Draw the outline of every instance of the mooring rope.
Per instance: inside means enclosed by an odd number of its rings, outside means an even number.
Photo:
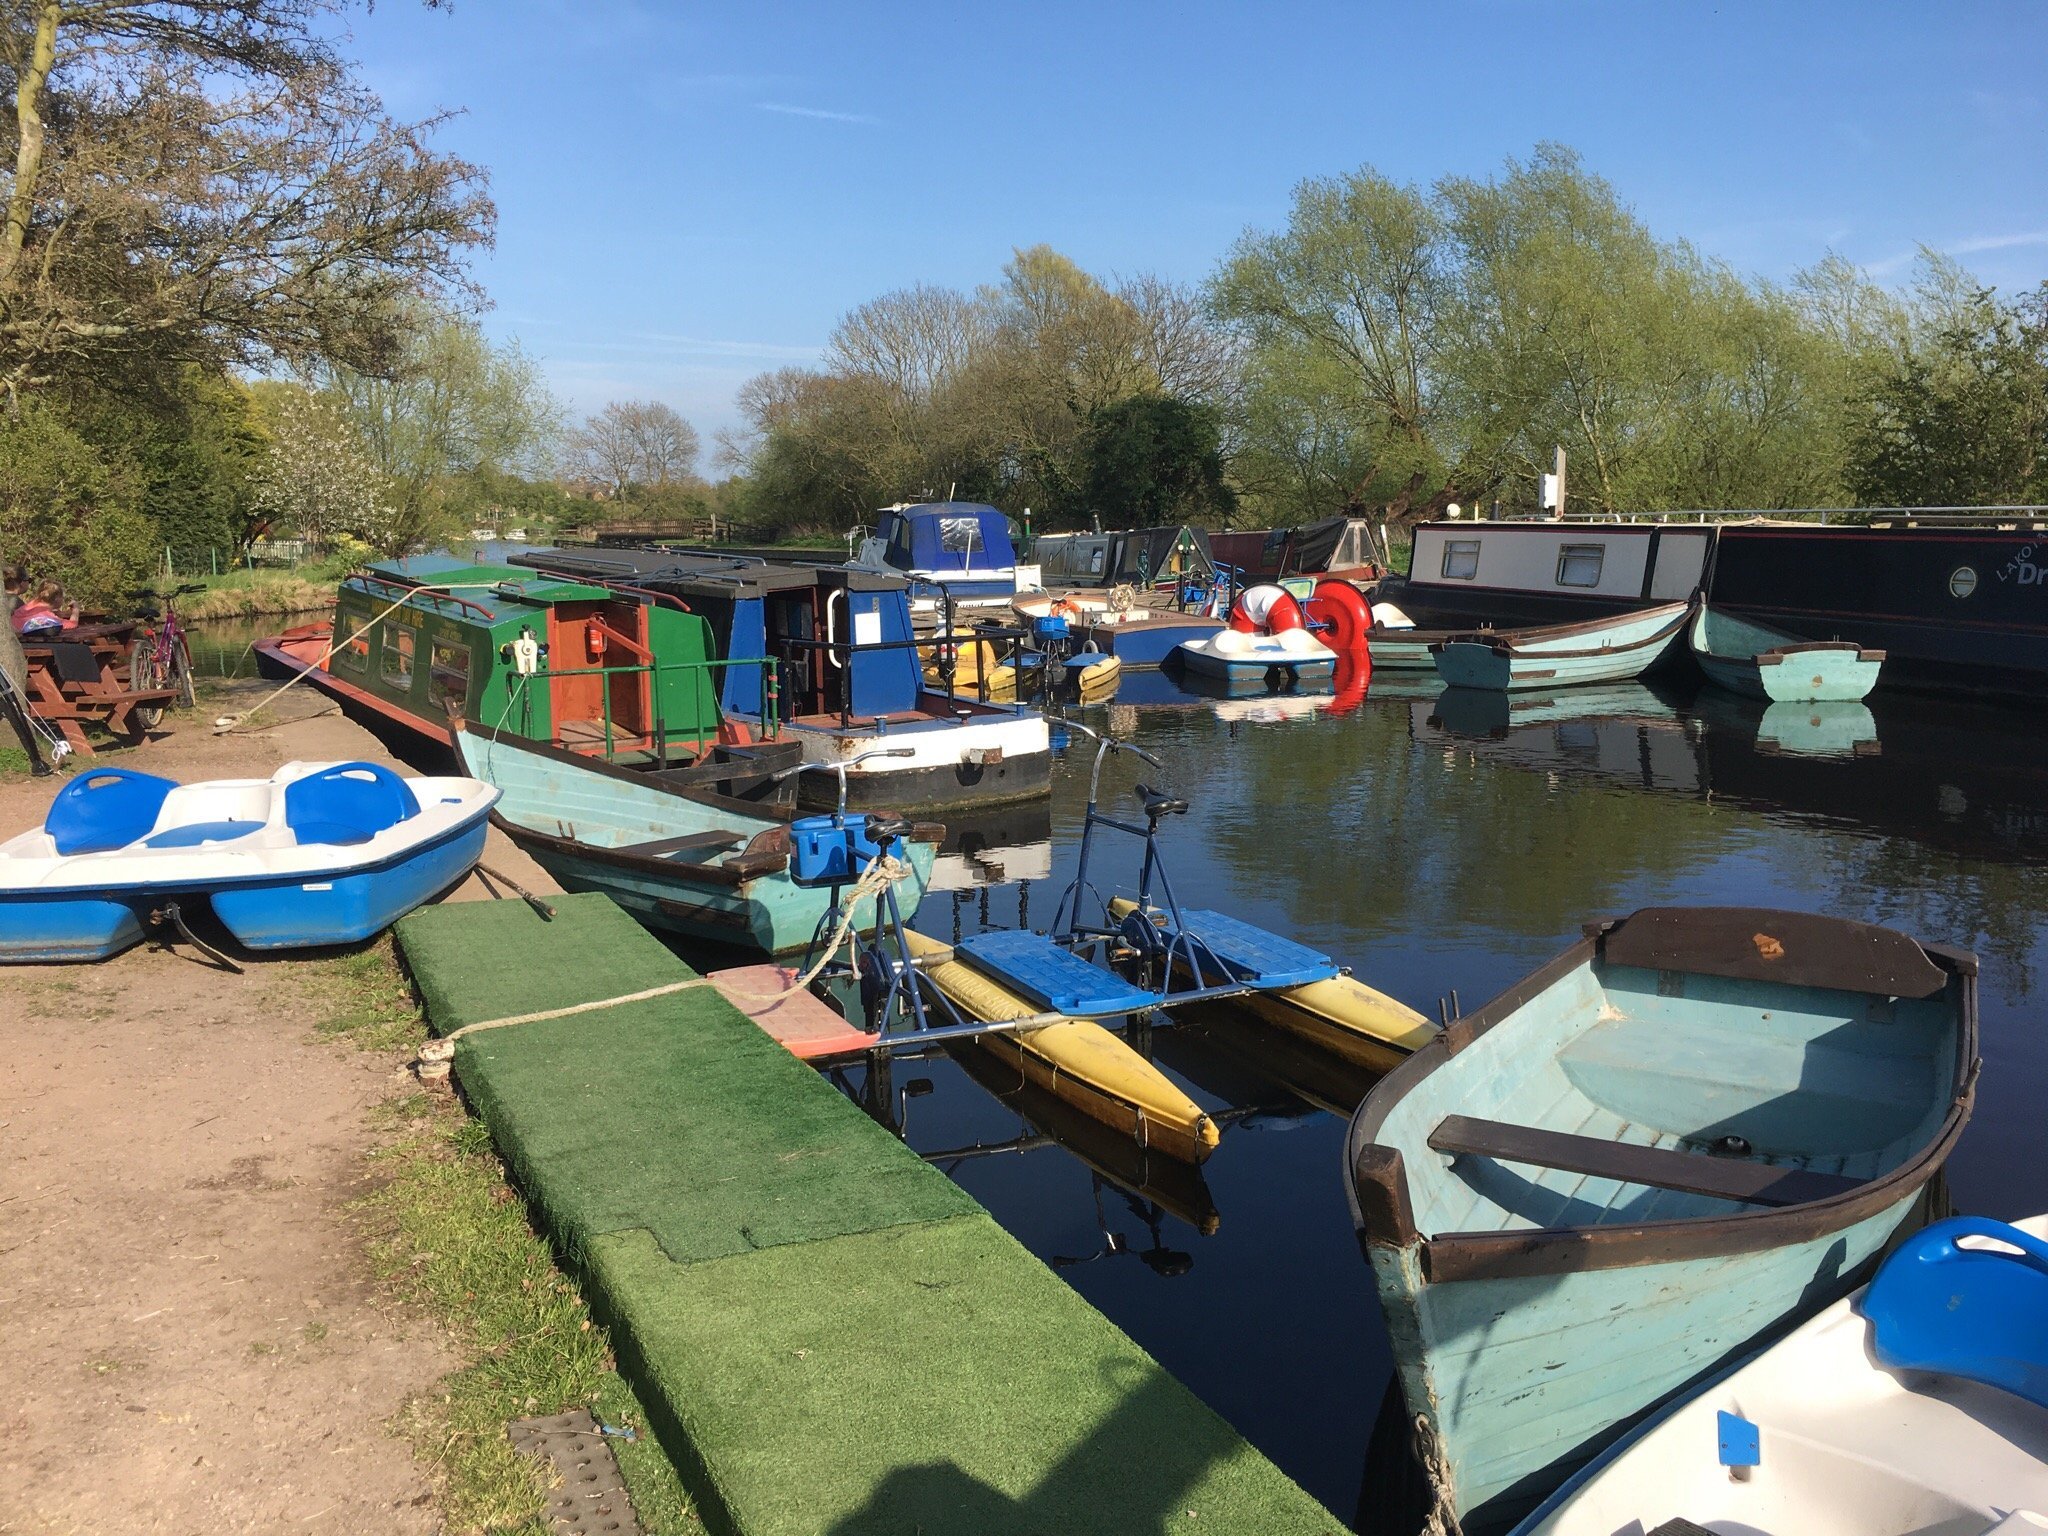
[[[1422,1536],[1463,1536],[1451,1491],[1453,1480],[1441,1443],[1426,1415],[1416,1414],[1413,1423],[1414,1450],[1432,1489],[1432,1507],[1423,1527]]]
[[[423,1043],[419,1052],[419,1063],[430,1066],[452,1061],[456,1042],[466,1036],[486,1031],[600,1011],[714,985],[716,977],[704,975],[608,998],[475,1022]],[[912,872],[906,863],[886,854],[871,861],[851,887],[830,942],[816,962],[775,993],[756,993],[730,986],[732,993],[757,1001],[773,1001],[809,986],[852,937],[854,914],[861,900],[879,897],[887,887]]]
[[[330,626],[330,641],[319,657],[248,709],[217,718],[213,726],[213,735],[231,734],[241,728],[242,722],[324,667],[343,642],[340,636],[340,618],[338,614]],[[455,584],[424,584],[408,588],[404,594],[348,635],[346,643],[353,643],[367,636],[373,627],[421,593],[454,592]]]

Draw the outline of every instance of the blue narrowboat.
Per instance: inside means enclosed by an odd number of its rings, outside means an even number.
[[[878,511],[874,531],[862,539],[850,566],[860,570],[897,575],[908,582],[912,607],[923,614],[934,611],[943,598],[958,608],[1006,608],[1019,591],[1018,562],[1006,514],[987,504],[950,502],[900,503]]]

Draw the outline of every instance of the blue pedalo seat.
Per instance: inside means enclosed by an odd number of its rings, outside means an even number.
[[[2048,1408],[2048,1244],[2005,1223],[1982,1217],[1957,1217],[1938,1222],[1909,1237],[1889,1256],[1866,1291],[1858,1309],[1872,1325],[1872,1354],[1887,1370],[1936,1372],[1983,1383]],[[1962,1247],[1958,1238],[1985,1237],[2010,1246],[2008,1250]]]
[[[108,851],[135,843],[151,831],[171,790],[178,786],[170,779],[111,766],[82,773],[58,793],[45,817],[44,830],[53,838],[59,856]]]
[[[359,761],[335,765],[291,782],[285,788],[285,822],[300,845],[351,845],[367,842],[377,834],[416,816],[420,809],[414,792],[400,776],[382,765]]]

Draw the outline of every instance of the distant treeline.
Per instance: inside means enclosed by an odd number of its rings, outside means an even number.
[[[1018,252],[997,282],[971,293],[917,285],[870,300],[841,319],[820,367],[784,369],[752,380],[740,400],[749,429],[722,442],[730,509],[764,528],[841,527],[903,496],[959,494],[1030,512],[1037,528],[1169,522],[1289,524],[1346,510],[1413,520],[1456,502],[1530,510],[1557,445],[1567,449],[1572,512],[2008,503],[2048,498],[2048,289],[2007,300],[1930,251],[1903,294],[1832,256],[1783,285],[1756,280],[1653,232],[1569,150],[1546,145],[1492,177],[1403,186],[1370,169],[1297,187],[1285,230],[1247,232],[1199,290],[1146,276],[1103,282],[1045,246]]]

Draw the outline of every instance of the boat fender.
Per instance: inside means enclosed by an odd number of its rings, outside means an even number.
[[[1343,655],[1366,649],[1374,616],[1362,592],[1354,584],[1339,578],[1325,578],[1317,583],[1306,605],[1307,614],[1325,645]]]
[[[1252,586],[1241,593],[1232,606],[1229,623],[1231,629],[1244,634],[1273,634],[1305,627],[1307,621],[1299,602],[1282,587],[1269,583]]]

